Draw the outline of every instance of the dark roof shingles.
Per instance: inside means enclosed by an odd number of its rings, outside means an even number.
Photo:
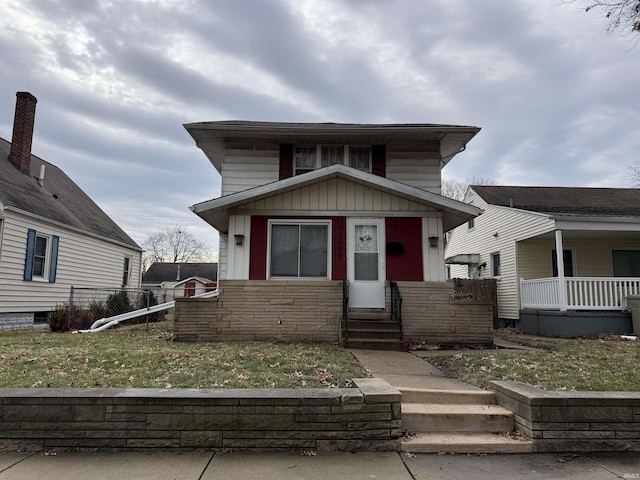
[[[178,266],[180,270],[179,280],[183,280],[192,277],[198,277],[208,279],[213,281],[217,281],[217,263],[168,263],[156,262],[151,265],[148,270],[144,273],[142,283],[145,284],[159,284],[165,281],[173,282],[178,280]]]
[[[10,142],[0,138],[0,202],[6,206],[10,206],[82,231],[122,243],[137,249],[141,249],[94,201],[59,168],[33,155],[31,156],[30,175],[22,174],[9,160]],[[39,186],[37,178],[42,164],[45,164],[44,186]]]
[[[471,188],[484,200],[489,204],[510,207],[553,215],[559,215],[593,217],[601,216],[606,217],[640,217],[640,189],[634,189],[572,187],[548,187],[471,185]]]

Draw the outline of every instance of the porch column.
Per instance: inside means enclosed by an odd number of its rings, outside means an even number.
[[[566,311],[567,307],[566,288],[564,272],[563,246],[562,239],[562,230],[555,230],[556,258],[558,277],[558,296],[560,311]]]

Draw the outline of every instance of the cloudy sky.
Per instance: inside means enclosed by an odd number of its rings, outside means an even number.
[[[479,126],[483,130],[443,172],[446,178],[489,177],[501,184],[626,187],[625,165],[640,157],[640,49],[628,38],[607,36],[601,13],[583,13],[577,4],[551,0],[0,0],[0,136],[10,141],[16,91],[29,91],[38,98],[33,153],[62,168],[140,244],[151,233],[166,226],[184,225],[217,251],[215,231],[190,212],[189,205],[220,196],[220,177],[183,128],[183,123],[235,119],[268,121],[438,123]]]

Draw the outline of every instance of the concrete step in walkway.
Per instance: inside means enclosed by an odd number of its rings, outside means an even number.
[[[495,453],[523,453],[532,451],[532,443],[512,434],[514,422],[512,412],[498,406],[494,392],[484,390],[451,377],[413,353],[389,352],[366,350],[352,350],[353,355],[375,376],[384,379],[402,393],[402,425],[409,433],[402,443],[402,450],[410,452]]]
[[[508,434],[494,433],[480,433],[420,432],[402,441],[401,447],[403,451],[415,453],[438,453],[442,452],[461,453],[532,453],[532,443],[516,438],[510,438]]]
[[[412,452],[430,453],[443,451],[457,453],[520,453],[532,451],[532,443],[509,435],[514,429],[513,413],[497,404],[494,392],[481,390],[452,390],[415,388],[399,388],[403,395],[402,412],[402,427],[411,433],[402,443],[402,450]]]

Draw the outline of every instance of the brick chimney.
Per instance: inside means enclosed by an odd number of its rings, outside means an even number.
[[[14,121],[12,140],[9,156],[10,161],[23,173],[29,175],[30,171],[30,166],[31,150],[34,127],[36,105],[37,101],[36,97],[27,92],[17,92],[17,96]]]

